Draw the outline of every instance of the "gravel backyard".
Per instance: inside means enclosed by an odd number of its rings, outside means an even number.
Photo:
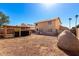
[[[0,39],[0,55],[1,55],[5,56],[3,55],[10,56],[67,56],[67,54],[65,53],[57,47],[57,40],[58,42],[57,37],[50,36],[46,36],[42,35],[31,34],[30,36],[22,37],[13,38],[5,39]]]

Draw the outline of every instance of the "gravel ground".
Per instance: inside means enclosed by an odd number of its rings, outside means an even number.
[[[13,38],[5,39],[1,39],[0,42],[0,55],[7,56],[67,56],[67,54],[65,53],[57,47],[57,37],[49,36],[40,35],[32,34],[32,35],[24,37]]]

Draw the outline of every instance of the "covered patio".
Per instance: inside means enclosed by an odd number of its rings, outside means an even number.
[[[0,37],[4,38],[15,37],[26,36],[31,34],[30,27],[24,26],[4,26],[0,28]]]

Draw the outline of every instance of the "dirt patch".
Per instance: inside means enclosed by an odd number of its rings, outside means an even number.
[[[32,34],[32,35],[24,37],[16,38],[8,39],[0,40],[0,55],[7,55],[5,56],[9,55],[10,57],[10,55],[15,56],[64,56],[68,54],[65,53],[57,47],[57,40],[58,42],[57,37],[50,36],[38,35]]]

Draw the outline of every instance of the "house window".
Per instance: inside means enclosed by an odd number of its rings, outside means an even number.
[[[51,25],[53,23],[50,21],[48,21],[48,25]]]
[[[38,25],[36,22],[36,27]]]

